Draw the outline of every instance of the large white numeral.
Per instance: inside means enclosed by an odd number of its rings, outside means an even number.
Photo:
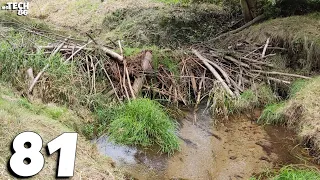
[[[48,144],[49,153],[51,154],[60,149],[60,153],[58,169],[58,177],[69,177],[73,176],[74,170],[74,166],[76,153],[77,133],[64,133],[50,142]]]
[[[10,161],[10,166],[13,172],[14,172],[18,175],[24,177],[29,177],[34,175],[40,172],[42,169],[44,165],[44,158],[40,151],[42,147],[42,141],[41,137],[37,134],[33,132],[24,132],[16,136],[16,137],[13,141],[13,150],[16,152],[11,156]]]

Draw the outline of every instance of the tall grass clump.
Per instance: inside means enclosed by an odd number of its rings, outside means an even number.
[[[266,106],[258,120],[258,123],[267,124],[280,124],[284,123],[284,118],[283,114],[285,106],[285,103],[283,102],[279,102],[281,103],[276,103],[270,104]]]
[[[153,145],[158,145],[162,152],[166,153],[171,154],[180,148],[178,138],[175,133],[176,129],[176,125],[163,110],[159,103],[145,98],[140,98],[126,103],[120,107],[116,116],[116,117],[110,124],[108,132],[110,139],[117,143],[129,145],[138,145],[144,147],[149,147]]]
[[[278,100],[276,96],[272,90],[271,87],[264,84],[259,84],[261,85],[253,85],[258,87],[245,90],[245,91],[240,94],[240,96],[231,102],[228,108],[230,113],[249,111],[255,108],[263,107],[264,106],[268,104],[274,103]]]

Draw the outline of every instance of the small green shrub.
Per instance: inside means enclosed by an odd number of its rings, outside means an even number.
[[[283,113],[285,105],[285,103],[283,102],[279,103],[270,104],[266,106],[258,120],[258,123],[269,124],[279,124],[283,123],[284,117],[283,118]]]
[[[163,110],[160,105],[156,102],[149,99],[141,98],[142,99],[137,99],[127,103],[121,106],[117,113],[116,117],[110,124],[108,132],[110,139],[118,143],[129,145],[139,145],[143,147],[147,147],[156,144],[160,147],[162,152],[172,154],[175,150],[179,150],[179,143],[177,135],[175,133],[176,129],[176,125]]]

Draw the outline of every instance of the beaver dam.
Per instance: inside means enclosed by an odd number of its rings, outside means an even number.
[[[187,117],[179,121],[179,130],[178,135],[180,139],[182,148],[181,151],[171,156],[164,154],[159,154],[157,147],[146,149],[115,144],[109,141],[107,136],[103,136],[93,141],[97,146],[100,153],[112,158],[116,166],[126,172],[135,179],[200,179],[248,179],[254,175],[262,173],[268,169],[290,164],[320,167],[312,162],[313,159],[299,143],[294,132],[279,126],[262,126],[255,123],[261,112],[258,109],[249,115],[245,114],[231,117],[227,122],[215,126],[213,119],[202,110],[198,112],[199,121],[195,125],[193,122],[193,113],[190,111]]]

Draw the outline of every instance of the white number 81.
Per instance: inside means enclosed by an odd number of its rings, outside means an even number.
[[[35,175],[41,171],[44,166],[44,158],[40,151],[42,147],[43,142],[41,137],[37,134],[33,132],[23,132],[15,137],[13,141],[13,149],[15,152],[11,157],[9,163],[10,167],[15,174],[24,177],[29,177]],[[59,136],[47,144],[50,155],[60,149],[60,156],[58,165],[58,172],[57,177],[69,177],[73,176],[76,150],[77,133],[64,133]]]

